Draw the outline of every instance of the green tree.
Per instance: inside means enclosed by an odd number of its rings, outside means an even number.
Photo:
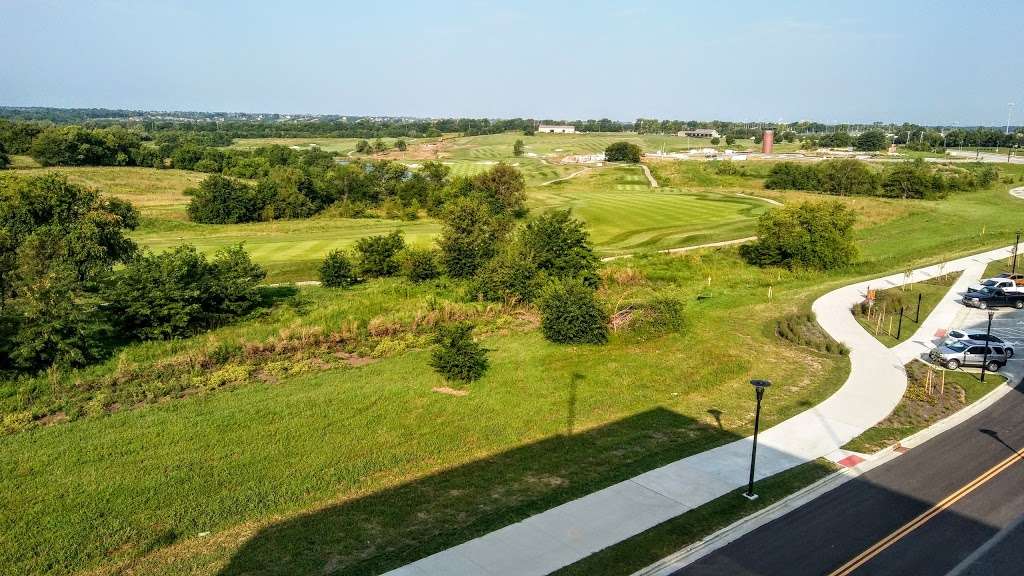
[[[412,282],[422,282],[436,278],[441,275],[441,268],[439,262],[439,255],[437,251],[433,249],[406,248],[400,257],[400,263],[402,275]]]
[[[517,139],[513,146],[513,156],[519,157],[523,155],[525,147],[524,143],[522,139]]]
[[[430,364],[436,372],[448,380],[463,383],[468,383],[480,379],[488,369],[487,350],[474,341],[472,337],[473,325],[466,323],[439,326],[434,339],[435,346],[431,354]]]
[[[361,238],[357,241],[355,246],[357,266],[360,276],[368,278],[393,276],[401,267],[396,255],[405,247],[404,240],[401,231],[396,230],[386,235],[380,235]]]
[[[4,145],[3,142],[0,142],[0,169],[7,168],[10,164],[10,158]]]
[[[718,137],[712,137],[710,141],[711,144],[716,146],[720,144],[721,142],[720,138]]]
[[[500,162],[490,169],[474,177],[472,183],[474,189],[496,214],[506,214],[514,216],[520,216],[526,213],[525,200],[526,202],[525,179],[520,171],[504,162]]]
[[[551,276],[561,278],[578,278],[589,286],[596,287],[598,282],[597,269],[599,261],[590,242],[589,234],[584,223],[571,217],[570,210],[551,210],[529,220],[518,238],[524,256],[532,261],[537,269]]]
[[[735,143],[736,139],[732,134],[726,134],[725,137],[725,141],[726,145],[731,145]]]
[[[388,148],[387,144],[380,138],[377,138],[373,144],[373,152],[380,153],[386,151]]]
[[[554,279],[542,289],[538,302],[542,317],[541,326],[545,338],[553,342],[560,343],[582,344],[586,343],[597,344],[606,342],[608,338],[607,316],[598,301],[594,290],[577,278],[564,280]]]
[[[191,200],[186,210],[191,220],[200,223],[230,224],[256,221],[260,219],[268,200],[262,197],[248,184],[219,175],[211,175],[201,182],[199,188],[190,190]]]
[[[878,130],[869,130],[862,133],[856,138],[855,145],[855,149],[862,151],[880,151],[887,147],[886,137],[884,133]]]
[[[640,162],[642,151],[638,145],[627,142],[615,142],[607,147],[605,151],[605,157],[608,162],[629,162],[636,163]]]
[[[759,218],[757,230],[758,241],[741,246],[740,253],[750,263],[760,266],[784,266],[790,268],[834,269],[848,265],[855,259],[857,252],[853,239],[853,226],[857,218],[853,211],[838,202],[805,202],[765,213]]]
[[[477,200],[469,198],[460,198],[451,202],[447,207],[443,216],[444,226],[438,243],[442,253],[442,258],[449,275],[456,278],[471,278],[481,266],[495,255],[499,244],[508,232],[508,222],[496,217],[487,205]]]
[[[370,144],[367,140],[363,139],[358,141],[355,148],[355,152],[362,154],[368,154],[372,152],[372,148]]]
[[[505,302],[529,302],[533,300],[542,283],[540,272],[533,260],[524,254],[517,244],[506,247],[484,265],[477,273],[474,280],[474,293],[487,300]]]
[[[861,195],[875,195],[879,194],[880,178],[866,163],[853,159],[831,159],[819,163],[816,167],[820,184],[820,190],[826,194],[842,196]]]
[[[341,249],[330,252],[322,263],[319,270],[319,274],[322,285],[329,288],[342,287],[347,287],[357,282],[357,278],[355,274],[355,268],[349,256]]]
[[[401,151],[406,151],[408,147],[407,142],[403,139],[397,139],[395,143],[395,146],[396,150]]]

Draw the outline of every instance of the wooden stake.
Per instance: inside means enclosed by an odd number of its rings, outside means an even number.
[[[940,384],[940,388],[939,395],[942,396],[944,395],[944,387],[945,371],[943,370],[941,375]]]
[[[772,299],[773,295],[773,287],[770,285],[769,284],[768,291],[768,297],[769,303]]]

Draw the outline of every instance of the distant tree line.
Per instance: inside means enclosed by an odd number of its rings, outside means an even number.
[[[832,159],[814,163],[779,162],[772,167],[765,182],[765,188],[772,189],[809,190],[837,196],[862,195],[909,199],[938,199],[947,196],[950,192],[969,191],[990,186],[998,177],[998,169],[986,164],[973,164],[966,167],[932,167],[922,160],[893,163],[880,172],[872,169],[867,163],[852,159]]]

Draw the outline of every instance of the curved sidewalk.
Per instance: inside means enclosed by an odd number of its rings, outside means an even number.
[[[417,576],[458,574],[542,576],[746,485],[752,439],[746,438],[668,464],[387,573],[392,576]],[[861,328],[849,309],[863,299],[869,287],[883,289],[928,279],[948,272],[967,271],[951,290],[951,294],[983,271],[987,262],[1009,256],[1012,246],[954,260],[947,263],[849,285],[821,296],[812,306],[820,325],[834,338],[850,347],[851,373],[842,387],[822,403],[759,434],[757,474],[758,480],[831,453],[887,416],[899,402],[907,385],[903,365],[930,343],[926,330],[933,330],[933,324],[950,320],[955,311],[946,298],[911,339],[890,350]]]

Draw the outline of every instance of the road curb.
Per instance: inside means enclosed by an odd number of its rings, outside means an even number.
[[[1015,373],[999,373],[1006,378],[1005,382],[987,393],[976,401],[953,414],[933,424],[866,458],[858,465],[840,470],[787,496],[767,507],[741,519],[682,549],[632,574],[631,576],[668,576],[764,525],[794,510],[874,468],[901,456],[908,449],[913,448],[964,422],[992,405],[1015,388],[1013,383],[1021,380]]]

